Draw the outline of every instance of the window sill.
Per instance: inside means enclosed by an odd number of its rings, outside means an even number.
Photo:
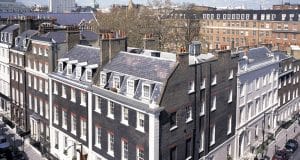
[[[215,141],[214,141],[210,143],[210,146],[213,146],[215,143]]]
[[[80,105],[84,107],[86,107],[86,103],[81,103]]]
[[[135,129],[139,131],[141,131],[139,132],[145,133],[144,128],[142,128],[139,127]]]
[[[227,135],[229,135],[233,132],[229,131],[231,132],[227,132]]]
[[[200,113],[199,117],[200,116],[201,117],[205,115],[205,113]]]
[[[81,136],[80,138],[85,141],[86,141],[86,136]]]
[[[128,121],[126,121],[122,120],[121,123],[122,124],[128,126],[129,126]]]
[[[110,114],[111,115],[107,115],[108,118],[113,119],[114,119],[114,116]]]
[[[99,110],[96,109],[93,111],[98,113],[101,114],[101,110]]]
[[[67,130],[67,126],[62,126],[63,129]]]
[[[97,144],[93,145],[99,149],[101,149],[101,145],[99,144]]]
[[[188,94],[192,94],[195,93],[195,90],[190,90],[189,89]]]
[[[186,160],[191,160],[192,158],[192,156],[190,156],[185,159]]]
[[[76,131],[75,132],[74,130],[70,132],[74,135],[76,135]]]
[[[213,112],[217,109],[215,108],[213,108],[209,111]]]
[[[170,131],[173,131],[177,129],[179,127],[177,125],[172,127],[171,126]]]
[[[76,100],[75,99],[71,99],[71,102],[76,103]]]
[[[186,123],[189,123],[194,119],[190,118],[186,120]]]
[[[228,103],[232,103],[232,100],[231,100],[229,101],[228,102]]]
[[[113,157],[114,157],[114,152],[112,151],[108,151],[107,154]]]

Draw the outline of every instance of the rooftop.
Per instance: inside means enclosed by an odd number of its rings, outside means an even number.
[[[94,14],[92,13],[72,13],[74,12],[68,13],[56,13],[38,12],[26,12],[22,13],[12,12],[1,12],[0,14],[0,18],[8,18],[12,17],[17,18],[23,16],[29,16],[39,18],[41,19],[46,18],[56,18],[59,25],[76,25],[80,24],[80,22],[84,21],[88,21],[95,20]]]
[[[116,57],[112,59],[112,61],[104,66],[103,70],[111,71],[121,73],[127,75],[129,75],[140,78],[159,82],[165,82],[170,75],[173,71],[177,64],[175,61],[148,56],[137,54],[130,53],[126,52],[121,52],[116,55]]]

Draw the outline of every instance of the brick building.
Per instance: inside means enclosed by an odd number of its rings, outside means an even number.
[[[261,44],[268,44],[279,47],[279,49],[284,50],[290,45],[300,45],[300,32],[299,34],[300,26],[300,10],[217,10],[215,11],[205,11],[200,14],[200,18],[202,19],[201,29],[200,33],[204,35],[205,40],[209,49],[229,49],[238,47],[243,46],[249,46],[251,47],[258,46]]]

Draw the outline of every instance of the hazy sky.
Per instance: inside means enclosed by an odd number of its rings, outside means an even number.
[[[223,5],[227,3],[227,6],[233,6],[238,7],[243,6],[247,8],[259,8],[259,7],[261,3],[264,8],[270,8],[272,4],[281,4],[282,2],[299,3],[299,0],[171,0],[172,2],[177,3],[181,3],[185,2],[194,3],[201,5],[207,5],[217,7],[227,7]],[[123,4],[127,4],[129,0],[96,0],[100,5],[101,8],[107,7],[115,3]],[[48,0],[16,0],[22,2],[26,5],[41,4],[46,5],[48,4]],[[93,0],[76,0],[76,2],[80,5],[86,5],[93,4]],[[145,4],[150,0],[133,0],[134,3],[141,3]]]

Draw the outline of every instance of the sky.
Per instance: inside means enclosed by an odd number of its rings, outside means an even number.
[[[262,4],[263,8],[269,8],[274,4],[281,4],[282,2],[299,3],[299,0],[171,0],[171,2],[176,3],[187,3],[185,2],[191,3],[195,3],[199,5],[206,5],[216,7],[223,7],[223,8],[228,6],[239,7],[243,6],[248,9],[256,9],[260,8],[260,4]],[[127,4],[129,0],[96,0],[100,5],[101,8],[109,7],[112,4]],[[47,5],[48,4],[48,0],[18,0],[16,1],[22,2],[26,5],[30,5],[37,4]],[[84,6],[87,5],[92,5],[94,0],[76,0],[76,4],[77,3]],[[133,0],[134,4],[135,3],[147,4],[148,0]],[[225,7],[224,4],[228,4]]]

